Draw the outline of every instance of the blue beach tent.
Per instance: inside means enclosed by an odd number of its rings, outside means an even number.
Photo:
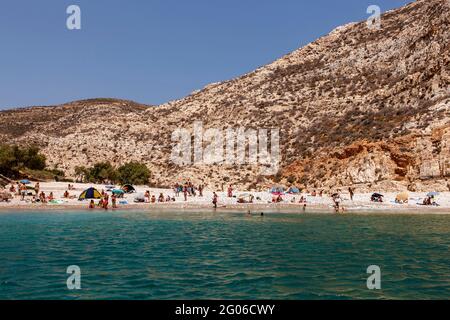
[[[290,194],[299,194],[300,192],[300,190],[296,187],[291,187],[288,192]]]

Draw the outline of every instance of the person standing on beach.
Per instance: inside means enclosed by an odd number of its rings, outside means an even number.
[[[354,193],[354,188],[350,187],[348,189],[350,196],[351,201],[353,201]]]
[[[334,201],[334,206],[336,213],[339,213],[340,210],[344,211],[344,208],[340,206],[342,199],[339,192],[341,190],[338,190],[338,192],[332,195],[333,203]]]
[[[214,206],[215,210],[217,207],[218,197],[216,193],[217,192],[213,192],[213,198],[212,202]]]
[[[228,196],[229,198],[233,197],[233,189],[231,184],[228,188]]]
[[[35,194],[38,195],[40,190],[40,185],[38,181],[35,185],[34,190],[35,188]]]
[[[111,197],[112,203],[112,208],[116,209],[117,207],[117,198],[115,194],[114,193]]]
[[[183,189],[184,199],[184,201],[187,201],[187,196],[188,190],[187,189],[187,185],[185,185]]]
[[[25,184],[22,184],[20,187],[21,200],[24,200],[27,193],[27,188]]]
[[[40,202],[43,203],[47,203],[46,196],[45,192],[42,191],[39,196]]]
[[[187,187],[187,191],[189,196],[192,196],[192,186],[191,182],[188,182]]]
[[[106,211],[108,209],[109,199],[109,198],[108,194],[104,193],[105,194],[103,200],[103,207]]]

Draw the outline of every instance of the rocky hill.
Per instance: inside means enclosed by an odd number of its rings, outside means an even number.
[[[85,100],[58,106],[9,110],[0,113],[0,138],[8,143],[37,144],[42,147],[50,165],[73,175],[74,166],[87,166],[106,159],[116,164],[134,160],[147,163],[153,174],[153,184],[170,185],[173,181],[185,179],[204,182],[211,188],[219,188],[224,184],[232,183],[247,188],[256,188],[275,183],[312,188],[326,188],[353,185],[363,189],[382,189],[449,190],[450,178],[450,5],[448,0],[419,0],[399,9],[384,13],[380,30],[368,28],[366,22],[354,23],[337,28],[328,35],[272,63],[236,79],[207,86],[183,99],[158,106],[147,106],[128,101],[105,99]],[[179,128],[192,129],[195,121],[201,121],[204,128],[276,128],[280,130],[281,166],[277,175],[263,176],[258,165],[175,165],[170,157],[174,144],[171,140],[172,133]]]

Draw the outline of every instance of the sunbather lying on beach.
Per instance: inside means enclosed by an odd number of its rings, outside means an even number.
[[[278,196],[272,198],[272,203],[279,203],[283,201],[282,197],[280,196],[282,195],[278,195]]]

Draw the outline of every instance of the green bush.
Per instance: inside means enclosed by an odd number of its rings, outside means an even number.
[[[118,168],[117,173],[119,182],[123,184],[132,184],[143,185],[148,184],[150,177],[150,172],[146,165],[135,162],[130,162]]]
[[[117,179],[117,173],[114,167],[108,162],[98,162],[93,167],[89,168],[79,167],[75,168],[75,174],[83,176],[84,180],[94,183],[102,183],[108,181],[115,182]]]
[[[15,174],[16,176],[18,170],[17,165],[17,161],[12,147],[8,146],[0,146],[0,173],[6,176],[11,177],[15,177]]]
[[[13,178],[18,178],[20,175],[20,171],[25,169],[36,170],[44,170],[46,166],[46,160],[45,156],[39,153],[39,149],[36,147],[20,147],[16,145],[0,145],[0,173],[6,176]]]
[[[97,180],[103,181],[106,180],[115,181],[117,178],[117,174],[114,167],[108,162],[104,162],[96,164],[95,164],[91,171],[91,175]]]
[[[93,167],[88,168],[81,166],[75,168],[75,175],[83,181],[94,183],[102,183],[106,181],[109,181],[113,183],[130,184],[149,184],[150,172],[146,165],[135,162],[131,162],[121,166],[117,170],[108,162],[95,163]]]
[[[32,170],[44,170],[46,166],[46,160],[45,156],[40,154],[39,152],[39,148],[35,147],[32,147],[18,151],[22,153],[21,155],[21,159],[22,157],[24,167],[28,168]]]

